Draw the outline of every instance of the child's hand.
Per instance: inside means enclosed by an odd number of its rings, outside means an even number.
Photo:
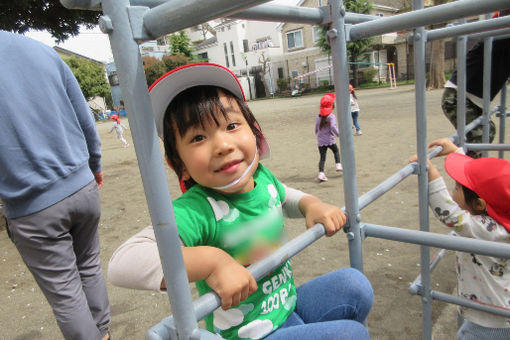
[[[440,174],[439,172],[435,166],[434,166],[430,160],[431,159],[427,159],[428,171],[428,181],[430,182],[442,176]],[[418,158],[417,155],[413,155],[413,156],[409,158],[408,163],[418,162]]]
[[[455,152],[457,151],[459,147],[454,144],[449,138],[440,138],[442,139],[438,139],[431,142],[428,147],[431,148],[438,146],[443,146],[443,150],[436,156],[442,156],[447,155],[450,153]]]
[[[251,294],[257,290],[257,284],[251,273],[243,266],[234,260],[232,257],[229,256],[219,263],[206,279],[207,284],[218,294],[221,299],[221,305],[222,309],[226,310],[231,307],[235,306],[246,299]]]
[[[336,206],[322,202],[317,197],[309,195],[305,195],[299,202],[300,209],[305,217],[307,229],[318,223],[324,224],[326,235],[328,236],[332,236],[346,224],[346,217],[342,210]]]

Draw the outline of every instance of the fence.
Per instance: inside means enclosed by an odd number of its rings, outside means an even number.
[[[485,67],[490,70],[491,40],[509,34],[510,18],[500,18],[471,23],[461,22],[457,25],[431,31],[425,30],[424,26],[491,12],[510,7],[510,0],[485,0],[483,7],[478,0],[462,0],[424,9],[422,0],[413,0],[413,11],[389,17],[376,17],[345,12],[342,0],[330,1],[328,5],[320,8],[307,8],[269,4],[264,4],[265,0],[210,0],[206,1],[190,0],[60,0],[67,8],[101,10],[100,27],[109,37],[128,114],[143,183],[162,261],[169,297],[174,315],[164,319],[147,332],[147,339],[217,339],[217,336],[198,328],[197,322],[220,305],[217,294],[209,293],[192,302],[175,222],[170,209],[171,198],[168,190],[148,92],[137,42],[148,40],[217,18],[226,16],[250,20],[281,21],[330,26],[327,36],[331,45],[341,144],[344,168],[344,184],[345,210],[350,220],[346,226],[351,266],[363,271],[362,241],[369,236],[421,245],[421,274],[409,290],[421,296],[423,315],[422,319],[423,339],[431,339],[431,300],[436,299],[480,309],[478,305],[430,289],[430,263],[429,246],[469,252],[510,259],[510,245],[444,235],[429,233],[427,159],[440,152],[436,149],[427,155],[425,92],[425,44],[430,40],[457,36],[458,74],[458,97],[461,104],[465,99],[465,60],[467,35],[484,38],[486,49]],[[350,119],[348,66],[346,42],[401,30],[413,30],[415,89],[418,162],[406,166],[365,194],[358,197],[353,139]],[[420,230],[409,230],[360,222],[360,210],[380,197],[411,174],[417,174],[419,186],[419,218]],[[488,144],[488,122],[490,111],[488,93],[484,90],[484,116],[465,127],[463,104],[459,106],[458,142],[471,150],[498,150],[501,157],[504,150],[510,150],[510,145],[503,145],[506,113],[506,98],[503,94],[498,110],[501,123],[500,144]],[[318,224],[283,246],[269,257],[249,267],[255,278],[259,278],[325,234],[323,226]],[[484,127],[484,143],[479,145],[465,144],[464,133],[480,122]],[[501,315],[510,316],[508,311],[486,307],[482,309]],[[484,89],[489,87],[489,72],[484,73]]]

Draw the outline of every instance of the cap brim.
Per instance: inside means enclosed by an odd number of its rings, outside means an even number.
[[[473,160],[471,157],[462,154],[456,153],[451,153],[446,157],[445,162],[445,169],[448,174],[456,181],[466,187],[472,190],[472,185],[465,172],[465,166]]]
[[[242,87],[237,78],[230,70],[218,64],[206,63],[195,63],[182,66],[168,72],[153,83],[149,89],[150,97],[157,130],[158,136],[163,139],[163,121],[166,110],[171,101],[181,92],[189,88],[197,86],[216,86],[227,90],[240,99],[246,101]],[[269,145],[263,134],[260,143],[260,158],[264,158],[269,156]]]

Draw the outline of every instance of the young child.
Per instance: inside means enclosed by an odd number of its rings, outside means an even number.
[[[350,95],[350,99],[351,113],[353,124],[355,128],[356,132],[355,131],[354,136],[358,136],[362,135],[362,132],[358,122],[358,120],[360,109],[357,101],[357,97],[355,93],[354,87],[350,84],[349,85]]]
[[[124,125],[121,123],[120,119],[117,114],[116,116],[115,114],[110,116],[110,118],[114,121],[111,130],[108,132],[110,133],[114,130],[116,131],[117,137],[124,144],[124,148],[129,146],[129,144],[123,136],[123,133],[125,129],[129,129]]]
[[[335,94],[329,93],[321,97],[320,104],[320,112],[316,119],[315,130],[320,157],[319,164],[319,173],[317,179],[320,183],[328,180],[324,172],[324,167],[326,159],[326,155],[328,148],[332,150],[335,160],[337,172],[343,170],[340,160],[340,156],[338,146],[337,147],[335,136],[339,136],[339,131],[336,122],[336,118],[334,114],[331,114],[334,108],[335,98]]]
[[[221,307],[206,318],[207,330],[218,333],[225,339],[288,339],[295,338],[318,339],[369,339],[368,333],[363,323],[372,305],[373,292],[369,282],[359,271],[351,268],[341,269],[313,279],[296,289],[290,262],[285,262],[257,283],[245,267],[268,255],[281,245],[284,231],[284,216],[305,216],[307,227],[323,222],[328,236],[335,234],[347,220],[339,208],[322,202],[317,198],[283,186],[266,167],[259,163],[259,158],[268,156],[268,144],[255,118],[245,102],[243,91],[236,77],[227,69],[215,64],[199,63],[184,66],[171,71],[162,77],[151,87],[150,92],[158,133],[163,139],[167,160],[184,184],[185,192],[173,202],[173,206],[189,280],[195,283],[200,296],[213,289],[221,297]],[[115,251],[109,264],[108,277],[113,284],[131,288],[160,290],[166,288],[152,226],[148,227],[130,239]]]
[[[447,138],[432,141],[429,147],[442,146],[444,150],[438,155],[448,155],[445,161],[445,169],[456,182],[452,195],[448,193],[445,183],[436,167],[428,160],[429,192],[429,204],[436,217],[447,226],[454,229],[458,235],[473,238],[497,242],[510,243],[510,161],[496,158],[484,158],[474,159],[460,153],[463,151]],[[510,270],[507,259],[497,258],[462,252],[457,252],[458,295],[480,304],[492,306],[510,311]],[[461,312],[464,322],[458,332],[458,339],[510,339],[510,319],[481,311],[462,307]],[[415,155],[410,161],[417,160]]]

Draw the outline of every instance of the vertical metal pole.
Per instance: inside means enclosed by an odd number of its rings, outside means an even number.
[[[343,0],[331,0],[329,3],[331,10],[332,24],[327,34],[331,48],[334,82],[336,94],[337,117],[340,128],[340,144],[343,168],[344,199],[346,204],[346,210],[349,220],[350,229],[348,233],[350,261],[351,266],[363,272],[363,262],[360,229],[360,215],[359,213],[357,185],[355,167],[354,147],[352,131],[352,120],[350,112],[349,71],[345,30],[345,8],[343,5]]]
[[[418,194],[419,198],[419,209],[420,231],[429,231],[428,198],[428,182],[427,161],[426,138],[426,105],[425,101],[426,81],[425,61],[426,41],[426,33],[424,27],[419,27],[414,30],[414,46],[415,50],[414,57],[415,79],[416,115],[417,141],[417,151],[419,168],[418,177],[419,190]],[[423,289],[423,293],[421,297],[422,303],[422,338],[425,340],[431,339],[431,326],[432,322],[431,311],[430,272],[429,268],[430,258],[429,248],[426,246],[420,246],[421,260],[421,272]],[[413,10],[423,9],[423,0],[413,0]]]
[[[505,143],[506,123],[506,101],[507,83],[505,83],[502,88],[502,90],[500,96],[501,97],[499,110],[500,112],[500,119],[499,130],[500,128],[499,135],[499,141],[500,145]],[[505,151],[502,150],[498,151],[498,158],[503,158],[504,156],[504,152]]]
[[[168,188],[159,141],[157,137],[149,94],[138,46],[134,40],[129,21],[127,9],[130,5],[128,0],[102,0],[102,8],[104,15],[100,20],[100,26],[104,33],[108,33],[117,70],[120,84],[129,119],[142,180],[163,266],[169,298],[175,318],[175,322],[179,339],[188,339],[197,328],[197,324],[192,305],[192,299],[179,241],[170,194]]]
[[[492,46],[493,38],[489,37],[484,39],[484,53],[483,76],[483,121],[482,119],[483,130],[482,143],[489,144],[489,132],[490,124],[489,126],[490,116],[490,101],[491,85],[492,51]],[[489,151],[485,150],[481,152],[483,157],[487,157]]]
[[[456,49],[457,57],[457,123],[458,145],[461,147],[463,147],[465,143],[465,133],[466,119],[465,115],[466,111],[466,56],[467,40],[466,36],[459,36],[457,39],[457,45]],[[464,19],[460,20],[460,24],[464,24],[467,20]]]

